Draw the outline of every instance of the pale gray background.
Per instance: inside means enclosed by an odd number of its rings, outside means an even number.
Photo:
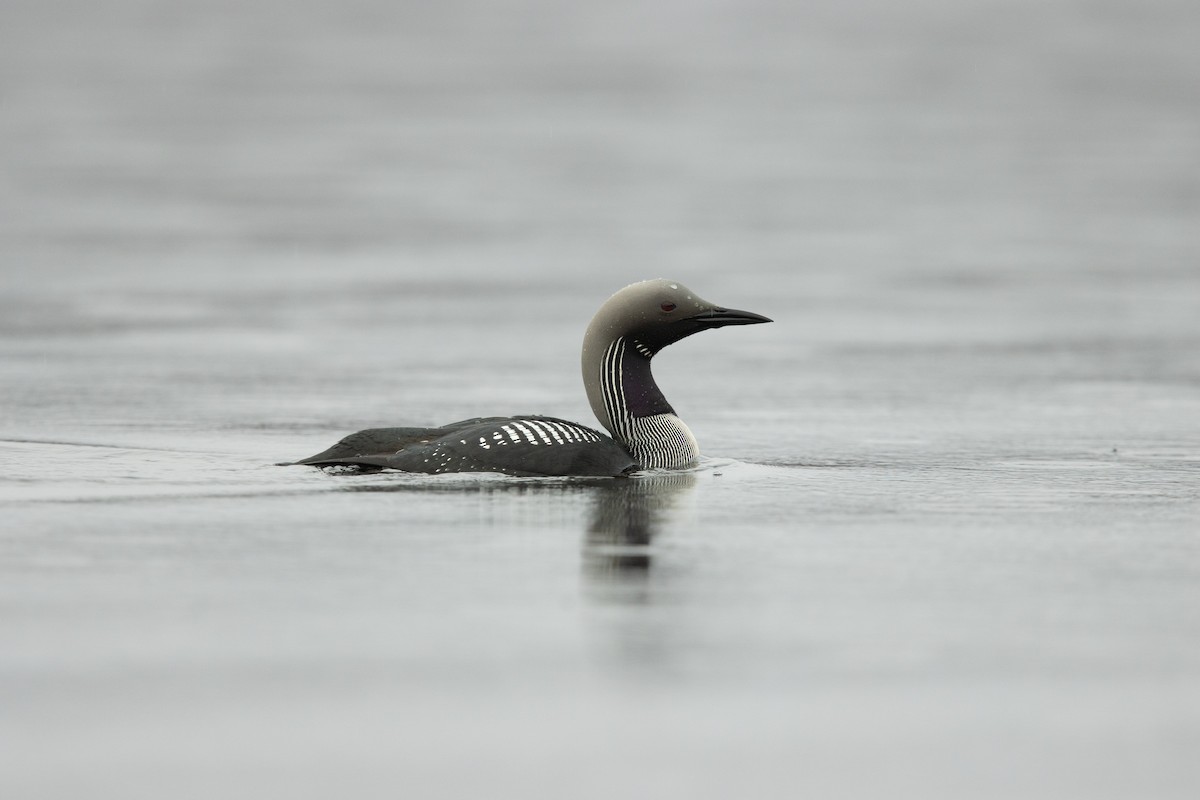
[[[1194,2],[1025,0],[605,2],[4,2],[0,19],[0,788],[3,798],[604,797],[1195,798],[1200,786],[1200,10]],[[621,284],[658,275],[680,279],[708,298],[775,317],[776,324],[704,334],[660,356],[656,372],[711,460],[690,480],[613,486],[497,479],[333,476],[271,462],[311,454],[356,428],[533,411],[592,421],[578,378],[578,342],[590,313]]]

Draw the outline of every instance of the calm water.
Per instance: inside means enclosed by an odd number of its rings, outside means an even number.
[[[7,797],[852,797],[1191,798],[1200,790],[1200,57],[1195,4],[1162,2],[924,2],[484,3],[124,3],[6,3],[0,29],[0,795]],[[520,480],[489,476],[334,475],[272,463],[311,454],[356,428],[536,411],[592,423],[578,374],[579,338],[593,310],[620,285],[659,275],[680,279],[709,299],[772,316],[776,324],[697,335],[658,357],[655,374],[709,457],[696,473],[621,481]]]

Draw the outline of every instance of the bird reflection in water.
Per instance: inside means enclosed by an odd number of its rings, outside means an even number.
[[[431,483],[427,481],[387,480],[403,473],[352,477],[345,489],[358,492],[410,492],[414,494],[452,494],[484,498],[489,520],[494,524],[497,510],[531,512],[543,523],[555,507],[570,518],[578,507],[570,498],[587,497],[591,502],[586,521],[582,558],[585,581],[596,593],[594,599],[622,602],[645,602],[647,583],[653,560],[653,542],[670,513],[696,484],[696,474],[691,472],[637,474],[632,477],[543,482],[536,480],[515,479],[460,483]],[[524,495],[542,496],[552,501],[531,507],[503,502]]]
[[[594,487],[593,503],[583,549],[583,569],[594,587],[613,600],[646,602],[645,590],[653,559],[652,543],[668,515],[695,484],[695,474],[683,473],[643,475],[624,480],[614,480]]]

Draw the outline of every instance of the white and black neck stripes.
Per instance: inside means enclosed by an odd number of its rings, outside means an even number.
[[[639,342],[617,337],[604,351],[601,366],[600,384],[605,409],[613,436],[624,445],[639,464],[646,468],[686,468],[697,464],[699,454],[697,442],[687,426],[678,417],[657,386],[650,371],[650,359],[654,352]]]
[[[658,414],[644,417],[629,417],[625,422],[623,443],[633,457],[643,468],[682,469],[695,466],[699,458],[698,443],[690,430],[679,417],[673,414]]]

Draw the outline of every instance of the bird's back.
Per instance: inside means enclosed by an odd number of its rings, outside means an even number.
[[[639,467],[623,447],[606,435],[577,423],[551,417],[518,416],[468,419],[435,428],[381,428],[364,430],[346,437],[324,452],[294,463],[317,466],[353,465],[362,467],[389,468],[411,472],[435,474],[453,472],[495,472],[518,476],[617,476],[636,471]]]

